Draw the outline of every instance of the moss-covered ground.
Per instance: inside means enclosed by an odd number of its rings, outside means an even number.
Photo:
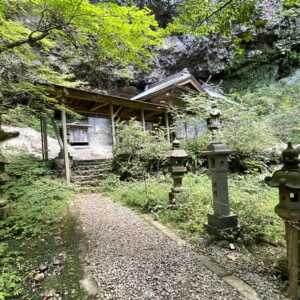
[[[76,223],[76,219],[68,212],[68,205],[73,196],[72,190],[62,182],[56,179],[51,172],[51,166],[47,163],[38,161],[30,157],[20,157],[7,167],[11,180],[2,190],[2,196],[6,197],[10,206],[10,212],[8,218],[0,221],[0,299],[26,299],[35,300],[42,299],[47,294],[56,294],[67,300],[76,299],[88,299],[79,282],[83,275],[80,259],[80,244],[84,237],[81,233]],[[36,275],[42,273],[44,278],[40,280],[35,280]]]

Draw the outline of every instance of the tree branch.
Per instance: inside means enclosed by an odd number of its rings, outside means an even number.
[[[198,27],[202,25],[214,16],[218,14],[221,11],[228,6],[234,1],[236,0],[228,0],[228,1],[224,3],[224,4],[214,11],[208,16],[195,25],[195,27]]]
[[[17,41],[2,45],[0,45],[0,53],[1,53],[10,49],[21,46],[25,44],[28,44],[35,43],[43,39],[47,36],[49,35],[50,31],[45,31],[34,37],[32,36],[34,32],[31,33],[27,38],[23,39]]]

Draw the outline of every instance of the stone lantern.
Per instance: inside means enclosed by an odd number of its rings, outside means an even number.
[[[274,173],[272,177],[266,177],[265,182],[270,186],[279,188],[279,203],[275,208],[275,212],[282,218],[285,223],[287,246],[287,255],[288,267],[289,283],[288,294],[291,299],[298,299],[300,295],[298,287],[300,255],[299,239],[300,221],[300,168],[299,163],[300,163],[298,151],[294,149],[291,143],[288,143],[287,149],[283,151],[281,159],[283,164],[282,168]]]
[[[217,134],[221,126],[221,115],[222,115],[220,110],[218,110],[216,104],[213,104],[211,109],[209,118],[207,120],[207,126],[208,130],[210,130],[212,134],[212,139],[214,142],[217,138]]]
[[[207,121],[208,128],[212,133],[213,141],[208,145],[207,150],[200,153],[204,156],[208,157],[209,171],[212,181],[213,203],[213,214],[208,214],[208,223],[205,225],[209,233],[215,234],[222,237],[235,231],[238,227],[238,221],[236,216],[230,213],[229,197],[228,192],[228,180],[227,176],[228,168],[228,157],[233,151],[228,148],[228,147],[218,140],[217,134],[221,124],[221,112],[214,106],[210,113],[210,116]]]
[[[176,205],[176,196],[183,191],[182,182],[184,175],[187,171],[185,164],[188,156],[184,149],[180,149],[180,143],[178,140],[174,140],[172,144],[172,149],[169,155],[171,174],[171,175],[173,179],[173,186],[170,193],[169,194],[169,200],[172,205]]]

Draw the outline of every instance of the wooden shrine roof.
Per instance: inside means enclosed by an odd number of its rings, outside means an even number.
[[[119,111],[118,117],[121,119],[129,119],[134,117],[139,120],[141,115],[141,110],[144,110],[146,117],[149,116],[148,120],[156,119],[159,116],[164,114],[167,110],[167,106],[155,104],[148,102],[137,100],[133,100],[117,96],[108,95],[96,92],[89,91],[76,88],[72,88],[55,84],[46,84],[50,87],[49,92],[50,96],[56,99],[67,107],[75,112],[85,116],[96,117],[111,117],[111,113],[110,106],[113,106],[115,110]]]
[[[210,96],[214,98],[224,98],[224,96],[214,87],[202,81],[198,81],[189,71],[188,69],[183,69],[182,71],[172,75],[150,86],[146,90],[130,99],[135,100],[141,100],[145,101],[150,100],[158,95],[163,94],[171,90],[176,89],[182,89],[187,92],[189,91],[204,92]]]

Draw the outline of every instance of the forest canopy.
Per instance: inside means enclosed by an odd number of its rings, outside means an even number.
[[[151,48],[161,42],[162,33],[154,17],[148,9],[140,9],[135,6],[123,6],[113,3],[104,3],[92,4],[87,0],[28,0],[20,1],[0,0],[0,70],[1,76],[0,83],[2,92],[8,99],[12,95],[34,94],[36,100],[45,94],[31,83],[42,81],[76,85],[75,75],[67,68],[63,73],[53,62],[53,57],[59,53],[60,59],[68,66],[69,62],[75,59],[87,58],[94,64],[109,64],[113,66],[126,66],[130,64],[142,68],[146,67],[151,57]]]

